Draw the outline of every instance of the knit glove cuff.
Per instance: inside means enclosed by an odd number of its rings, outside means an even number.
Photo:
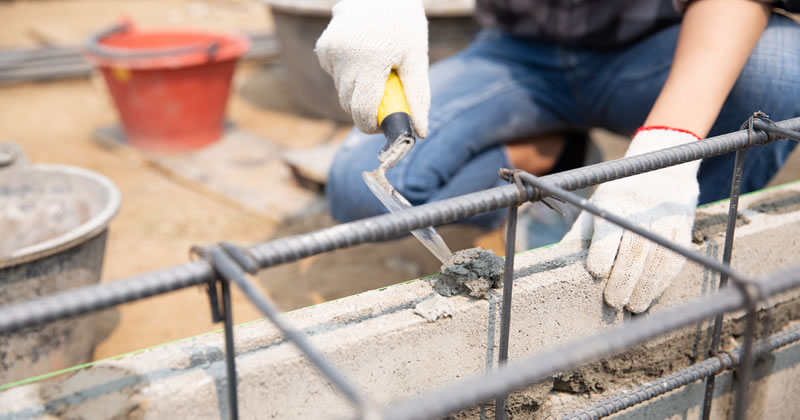
[[[332,20],[317,41],[315,51],[322,67],[333,79],[343,108],[351,114],[357,127],[365,133],[379,133],[377,114],[389,73],[395,69],[403,85],[415,132],[419,137],[426,137],[428,130],[428,116],[430,105],[430,90],[428,74],[428,27],[422,0],[343,0],[334,6]]]

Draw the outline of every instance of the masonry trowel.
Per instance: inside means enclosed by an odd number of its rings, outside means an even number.
[[[370,172],[363,172],[362,176],[366,184],[372,192],[391,213],[413,206],[389,182],[386,176],[386,171],[392,167],[406,155],[414,145],[416,141],[410,118],[410,113],[401,82],[393,70],[387,80],[383,97],[378,110],[378,123],[386,138],[386,143],[378,153],[380,164],[378,168]],[[450,259],[452,253],[442,238],[432,226],[410,232],[443,263]]]

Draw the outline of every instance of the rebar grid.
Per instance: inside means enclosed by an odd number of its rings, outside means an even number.
[[[421,396],[391,405],[382,411],[385,420],[413,419],[418,420],[435,418],[464,409],[524,387],[544,381],[561,372],[567,371],[599,359],[614,356],[656,337],[714,316],[718,313],[728,312],[742,308],[745,302],[740,293],[732,288],[726,288],[713,295],[705,296],[643,318],[638,317],[625,324],[556,348],[506,364],[489,373],[475,376],[448,386],[427,392]],[[800,266],[794,266],[759,280],[767,297],[771,296],[800,286]]]
[[[517,186],[507,185],[410,208],[399,212],[372,217],[316,231],[258,244],[248,249],[262,269],[330,251],[366,243],[392,239],[419,228],[439,225],[520,203]],[[0,333],[12,332],[25,327],[41,324],[65,317],[75,316],[183,288],[203,284],[214,278],[213,268],[207,263],[198,261],[98,285],[76,289],[0,308]],[[641,155],[601,163],[542,177],[543,180],[570,191],[695,160],[719,155],[749,147],[747,130],[736,132]],[[752,145],[762,145],[783,138],[763,131],[757,121],[755,127],[760,130],[753,135]],[[793,131],[800,131],[800,118],[795,118],[764,127],[771,130],[783,129]],[[526,190],[526,200],[533,200],[533,189]]]
[[[359,410],[360,418],[429,418],[443,415],[497,397],[497,418],[504,418],[505,395],[512,390],[534,383],[560,371],[572,369],[595,359],[616,354],[659,335],[711,316],[742,308],[748,309],[749,322],[743,351],[745,368],[751,362],[755,304],[758,300],[800,285],[797,269],[776,274],[767,282],[748,279],[726,265],[669,242],[598,208],[568,191],[754,146],[785,138],[800,140],[800,117],[775,124],[750,119],[750,129],[654,152],[612,161],[538,178],[526,173],[516,173],[517,188],[511,185],[474,193],[397,212],[257,245],[246,250],[226,244],[207,248],[206,259],[106,284],[82,288],[0,308],[0,334],[62,318],[75,316],[190,286],[208,283],[212,309],[217,301],[216,284],[221,281],[224,309],[214,315],[216,321],[224,321],[231,418],[237,418],[235,360],[228,283],[235,282],[244,293],[311,361]],[[727,288],[717,293],[628,324],[583,340],[577,344],[512,364],[502,363],[507,359],[513,279],[514,231],[509,233],[501,326],[501,362],[498,370],[387,408],[380,412],[318,353],[310,345],[302,334],[284,322],[276,309],[243,274],[336,249],[393,238],[419,228],[443,224],[504,207],[509,207],[509,230],[513,229],[518,203],[542,199],[542,192],[562,199],[621,226],[728,277],[739,286],[739,290]]]

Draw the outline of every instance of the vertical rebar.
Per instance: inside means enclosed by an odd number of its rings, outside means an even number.
[[[235,283],[251,303],[258,308],[287,339],[294,344],[319,371],[325,376],[352,402],[358,407],[362,417],[369,418],[374,418],[375,412],[374,406],[363,396],[360,391],[333,367],[322,354],[314,348],[303,333],[284,321],[278,309],[260,292],[258,288],[251,280],[247,279],[241,265],[235,260],[244,261],[244,257],[229,255],[238,251],[234,248],[223,246],[212,247],[209,252],[217,272],[225,281]],[[231,333],[231,351],[233,345]]]
[[[745,334],[744,339],[742,359],[740,367],[737,371],[737,380],[738,384],[735,396],[733,420],[744,420],[746,417],[746,413],[748,405],[748,393],[749,383],[754,362],[753,346],[754,342],[754,332],[756,325],[756,302],[751,302],[748,306],[748,313],[746,317]],[[746,288],[751,285],[745,285]]]
[[[723,254],[723,264],[730,265],[735,230],[738,213],[738,203],[740,194],[744,160],[745,156],[745,149],[736,151],[733,173],[732,177],[728,216],[725,240]],[[706,384],[702,420],[709,420],[710,416],[715,384],[715,375],[711,375],[706,379]],[[715,317],[714,330],[709,353],[712,357],[716,355],[719,347],[724,314],[720,314]],[[728,276],[724,273],[720,273],[719,289],[727,286]]]
[[[228,400],[230,419],[234,420],[238,420],[237,373],[236,375],[235,355],[232,319],[233,315],[230,290],[230,283],[223,278],[221,282],[221,289],[223,301],[223,315],[225,343],[225,351],[228,387]]]
[[[509,208],[506,237],[504,277],[503,284],[503,299],[501,313],[501,320],[500,343],[498,362],[498,366],[507,363],[508,355],[508,346],[510,335],[510,323],[513,286],[514,258],[515,250],[517,215],[518,205],[515,204]],[[505,420],[506,402],[507,394],[497,398],[495,408],[495,420]]]

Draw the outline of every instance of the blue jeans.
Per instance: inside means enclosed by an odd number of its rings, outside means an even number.
[[[432,103],[430,117],[430,135],[417,143],[407,156],[386,173],[394,187],[415,206],[504,184],[497,176],[499,168],[511,166],[502,146],[507,141],[544,134],[602,127],[616,133],[630,136],[644,121],[667,77],[676,45],[680,24],[662,30],[627,48],[601,51],[561,47],[553,44],[519,39],[497,30],[483,30],[464,51],[432,65],[430,72]],[[800,116],[800,26],[784,16],[773,15],[716,120],[709,137],[737,130],[754,111],[763,110],[775,121]],[[354,130],[345,141],[332,164],[326,191],[334,218],[344,222],[384,213],[385,209],[366,187],[360,173],[378,168],[377,153],[385,141],[382,135],[366,135]],[[795,146],[794,142],[782,140],[769,145],[751,148],[746,154],[742,192],[754,191],[765,186],[780,168]],[[731,153],[703,160],[698,176],[701,204],[729,197],[733,157]],[[505,211],[498,211],[474,217],[467,221],[486,227],[495,227],[502,221]]]

